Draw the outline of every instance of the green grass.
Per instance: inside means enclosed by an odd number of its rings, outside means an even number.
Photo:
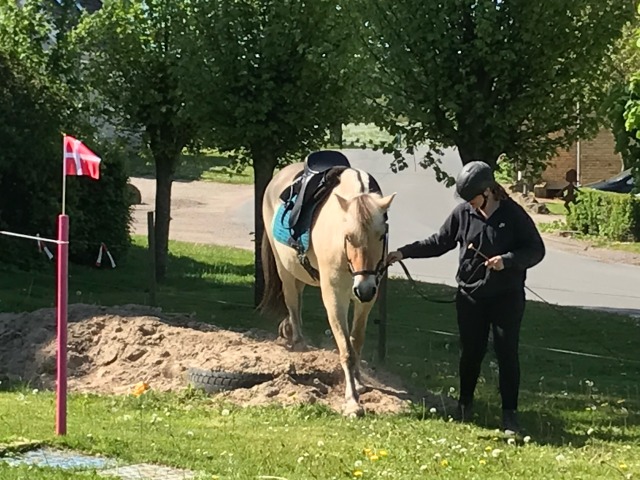
[[[593,247],[624,251],[636,254],[640,254],[640,242],[618,242],[602,238],[602,237],[574,232],[571,237],[576,240],[581,241]],[[545,222],[537,224],[538,229],[542,232],[546,232],[550,233],[562,231],[568,231],[569,229],[565,221],[556,220],[551,222]]]
[[[212,151],[205,150],[196,155],[189,154],[185,153],[181,155],[179,162],[176,168],[174,179],[180,181],[193,181],[198,180],[222,183],[239,184],[253,184],[253,168],[249,166],[245,168],[242,172],[238,172],[234,169],[231,158]],[[129,175],[133,177],[138,177],[155,178],[155,167],[152,159],[137,159],[135,163],[131,164],[129,168]]]
[[[345,148],[354,147],[359,147],[363,144],[369,145],[383,141],[388,142],[394,137],[372,124],[349,124],[343,126],[343,145]]]
[[[565,215],[568,213],[567,212],[564,206],[564,203],[560,202],[545,202],[546,206],[551,214],[556,215]]]
[[[69,435],[60,439],[53,435],[54,395],[22,388],[0,393],[0,443],[23,438],[136,461],[157,462],[206,472],[226,479],[255,478],[262,474],[287,478],[352,478],[355,470],[363,471],[363,478],[623,478],[630,473],[640,474],[640,394],[637,381],[640,369],[637,353],[638,321],[620,316],[569,308],[556,309],[529,301],[523,325],[521,354],[522,374],[521,404],[522,422],[532,438],[528,444],[510,445],[494,433],[499,424],[499,401],[494,355],[488,352],[478,387],[477,420],[473,425],[456,425],[417,406],[412,413],[398,416],[370,416],[351,422],[320,406],[239,409],[189,391],[172,395],[149,392],[138,398],[72,394],[69,406]],[[158,304],[166,311],[195,312],[199,319],[225,327],[276,329],[275,322],[258,317],[252,310],[252,259],[249,251],[172,242],[168,279],[157,291]],[[377,363],[378,330],[373,320],[368,327],[365,359],[395,373],[415,388],[447,393],[457,388],[457,338],[436,332],[456,333],[453,305],[425,303],[403,279],[389,281],[387,356],[384,366]],[[70,266],[70,302],[110,304],[141,303],[148,301],[145,240],[136,236],[133,252],[112,271]],[[0,310],[25,311],[51,306],[54,295],[51,263],[43,263],[41,272],[0,271]],[[309,341],[319,343],[327,326],[317,289],[308,289],[305,296],[304,327]],[[18,470],[0,466],[0,479],[67,478],[38,470]],[[422,291],[433,297],[446,298],[453,291],[445,286],[421,284]],[[362,451],[386,449],[388,455],[372,461]],[[603,356],[599,358],[553,352],[550,347]]]
[[[192,181],[196,180],[235,184],[253,184],[253,168],[249,165],[240,172],[233,167],[231,157],[224,155],[212,150],[204,150],[196,155],[186,153],[182,154],[176,169],[175,180],[182,181]],[[343,148],[352,148],[359,147],[364,143],[368,145],[374,142],[393,138],[372,124],[349,124],[343,126]],[[155,178],[155,168],[153,160],[139,158],[129,165],[128,176],[137,177]],[[323,148],[332,149],[338,148],[338,145],[331,145],[327,136],[327,145]]]

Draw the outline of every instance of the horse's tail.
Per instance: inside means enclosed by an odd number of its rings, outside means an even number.
[[[282,281],[278,273],[274,253],[268,238],[267,233],[263,231],[261,247],[261,254],[264,283],[264,290],[261,302],[257,308],[260,313],[269,314],[280,317],[286,316],[287,310],[284,298]]]

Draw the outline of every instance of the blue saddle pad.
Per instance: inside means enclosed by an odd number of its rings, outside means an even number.
[[[275,240],[285,245],[292,246],[292,232],[289,226],[289,218],[291,214],[291,211],[284,212],[285,203],[283,201],[278,208],[273,223],[273,233]],[[300,234],[299,242],[302,246],[304,252],[307,252],[309,248],[310,238],[310,225],[307,225],[301,235]]]

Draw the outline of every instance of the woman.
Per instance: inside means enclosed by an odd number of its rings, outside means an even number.
[[[464,422],[471,419],[474,393],[488,341],[489,328],[493,327],[493,340],[499,368],[499,385],[502,402],[503,430],[508,434],[516,434],[520,430],[517,415],[520,374],[518,351],[520,327],[525,307],[525,290],[526,270],[538,264],[545,256],[544,243],[530,216],[517,204],[495,180],[491,167],[486,162],[474,161],[464,166],[456,180],[456,192],[465,202],[458,205],[448,217],[438,232],[426,239],[406,245],[388,254],[388,264],[407,258],[424,258],[440,256],[460,245],[459,264],[456,279],[458,286],[456,306],[461,348],[459,365],[460,387],[457,417]]]

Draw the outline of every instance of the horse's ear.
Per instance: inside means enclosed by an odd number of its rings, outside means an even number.
[[[397,192],[395,192],[387,196],[381,198],[377,200],[378,205],[383,211],[387,211],[389,208]]]
[[[334,193],[341,207],[344,212],[347,212],[349,204],[349,201],[343,197],[336,193]]]

